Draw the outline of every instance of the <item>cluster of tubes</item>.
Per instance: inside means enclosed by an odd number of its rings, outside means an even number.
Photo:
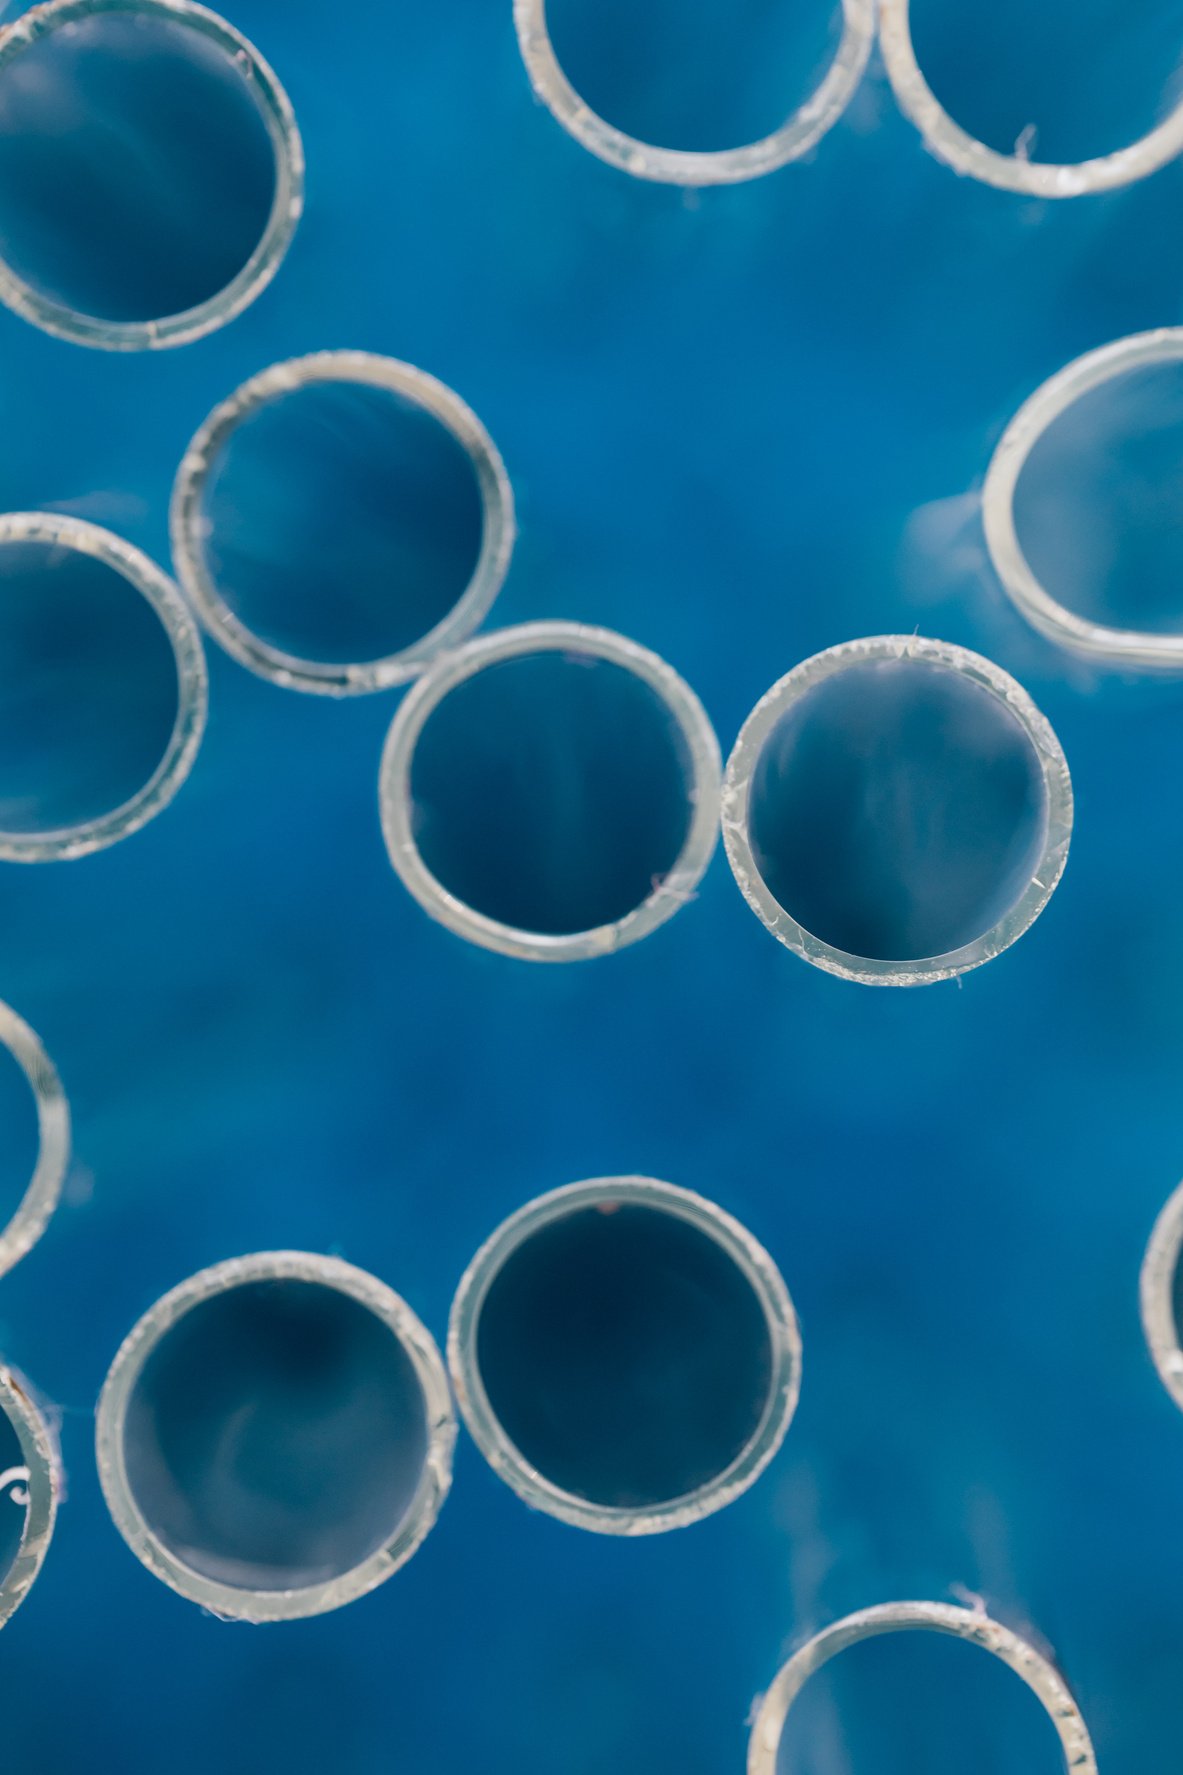
[[[85,521],[41,513],[0,516],[0,547],[81,555],[114,571],[158,617],[176,660],[177,716],[165,753],[138,794],[83,824],[0,832],[0,858],[27,862],[78,857],[127,837],[167,806],[193,767],[203,733],[208,685],[200,628],[248,668],[292,689],[338,696],[416,682],[394,717],[381,762],[378,799],[390,861],[409,891],[434,917],[468,940],[517,958],[555,961],[599,957],[647,935],[693,898],[721,828],[735,880],[758,917],[786,945],[817,967],[862,983],[912,985],[961,975],[1012,944],[1046,905],[1065,864],[1074,812],[1067,764],[1053,732],[1020,685],[992,662],[941,641],[891,636],[845,642],[795,666],[762,697],[743,726],[724,773],[714,729],[696,695],[667,663],[631,639],[576,623],[539,622],[475,637],[509,569],[516,527],[509,476],[486,429],[458,396],[420,369],[364,353],[325,353],[263,370],[216,409],[191,443],[176,479],[170,525],[177,584],[129,543]],[[801,1342],[790,1298],[773,1260],[722,1208],[670,1185],[635,1176],[573,1184],[527,1204],[501,1225],[472,1260],[454,1299],[445,1358],[409,1305],[377,1278],[327,1257],[287,1252],[239,1258],[189,1278],[145,1313],[114,1359],[98,1407],[96,1458],[115,1524],[146,1567],[181,1594],[226,1618],[265,1621],[322,1613],[370,1591],[410,1558],[429,1531],[449,1490],[456,1419],[452,1399],[489,1464],[530,1505],[586,1530],[632,1536],[677,1528],[727,1504],[754,1482],[777,1451],[796,1409]],[[479,555],[467,587],[441,621],[393,655],[347,662],[297,657],[252,630],[220,586],[205,494],[239,427],[263,410],[322,384],[373,389],[424,412],[456,440],[473,466],[483,511]],[[590,928],[543,932],[493,916],[438,878],[420,843],[413,784],[417,750],[434,716],[463,685],[508,662],[546,656],[573,667],[606,664],[634,678],[663,709],[683,774],[680,842],[639,899]],[[776,799],[794,770],[808,721],[830,709],[846,678],[883,685],[881,746],[905,725],[910,697],[962,696],[972,731],[993,724],[1019,756],[1034,837],[1002,832],[994,871],[943,947],[890,945],[863,955],[815,927],[778,859]],[[556,1457],[506,1383],[498,1357],[513,1345],[513,1323],[570,1255],[617,1265],[620,1286],[645,1249],[667,1264],[706,1265],[727,1307],[718,1323],[697,1328],[708,1373],[716,1339],[746,1337],[753,1386],[746,1413],[670,1472],[646,1450],[601,1439],[608,1457],[591,1473],[577,1438]],[[676,151],[632,140],[591,111],[566,80],[547,34],[544,0],[514,0],[519,46],[536,93],[590,152],[635,176],[684,185],[726,184],[764,174],[808,152],[843,113],[862,77],[877,34],[895,95],[933,152],[963,174],[1018,192],[1068,198],[1142,178],[1183,150],[1183,104],[1140,142],[1104,158],[1066,167],[998,153],[965,134],[937,103],[914,56],[905,0],[843,0],[844,32],[832,63],[810,100],[766,140],[713,154]],[[80,344],[124,350],[184,344],[227,322],[258,294],[279,267],[302,210],[303,152],[290,101],[259,51],[216,15],[185,0],[104,0],[103,9],[192,31],[233,69],[266,126],[276,165],[270,217],[252,253],[225,288],[181,313],[127,321],[79,312],[0,259],[0,299],[37,326]],[[987,542],[1003,588],[1034,627],[1073,652],[1148,669],[1183,664],[1183,637],[1107,629],[1060,606],[1034,576],[1015,534],[1014,491],[1035,442],[1077,399],[1115,378],[1183,358],[1183,329],[1163,329],[1092,352],[1053,377],[1016,415],[990,463],[982,502]],[[872,1635],[920,1628],[959,1636],[1002,1660],[1032,1689],[1055,1725],[1070,1770],[1096,1770],[1087,1728],[1062,1678],[1041,1652],[981,1611],[901,1601],[828,1625],[793,1654],[765,1696],[751,1732],[748,1775],[774,1775],[785,1718],[808,1676],[846,1647]],[[18,1456],[0,1471],[0,1508],[24,1513],[15,1556],[0,1577],[0,1625],[29,1592],[50,1543],[62,1479],[52,1415],[17,1371],[0,1365],[0,1406]],[[0,1232],[0,1274],[25,1256],[53,1214],[69,1164],[69,1109],[58,1077],[34,1032],[0,1006],[0,1036],[32,1086],[40,1126],[37,1167],[11,1223]],[[1183,1237],[1183,1188],[1160,1216],[1142,1270],[1142,1310],[1149,1346],[1166,1388],[1183,1408],[1183,1358],[1172,1300]],[[0,31],[0,86],[24,55],[96,11],[95,0],[50,0]],[[267,1450],[253,1450],[250,1479],[235,1470],[220,1430],[244,1402],[272,1425],[291,1490],[268,1497]],[[293,1392],[281,1356],[304,1335],[314,1338],[322,1372]],[[199,1434],[177,1455],[177,1413],[194,1410],[194,1375],[202,1375]],[[635,1348],[614,1352],[619,1373],[646,1359],[642,1313]],[[970,785],[992,747],[950,760]],[[358,1444],[358,1413],[382,1434],[368,1462]]]

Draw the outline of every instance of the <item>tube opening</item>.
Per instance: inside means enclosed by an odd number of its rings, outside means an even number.
[[[204,723],[207,681],[200,639],[175,587],[138,551],[95,526],[43,513],[0,516],[0,857],[23,862],[76,856],[100,848],[138,829],[171,799],[192,766]]]
[[[1069,197],[1120,186],[1152,173],[1183,150],[1183,32],[1177,8],[1167,5],[1141,7],[1134,18],[1115,0],[1050,0],[1036,8],[1011,0],[985,7],[967,0],[882,0],[881,42],[897,100],[923,134],[930,149],[958,171],[1003,188],[1046,197]]]
[[[287,97],[253,47],[214,14],[199,6],[152,0],[54,0],[14,21],[0,39],[0,295],[27,319],[79,343],[120,348],[180,343],[215,328],[245,306],[273,274],[294,229],[301,203],[302,155]]]
[[[1067,771],[1053,735],[1018,686],[989,663],[943,644],[887,638],[832,650],[800,666],[771,691],[748,720],[729,765],[725,830],[736,879],[761,919],[808,960],[850,977],[913,982],[958,973],[991,957],[1024,930],[1044,903],[1061,868],[1071,810]]]
[[[23,1378],[0,1362],[0,1628],[5,1624],[23,1601],[41,1569],[53,1533],[59,1486],[59,1465],[55,1441]]]
[[[274,366],[243,386],[213,413],[188,449],[174,492],[172,527],[176,569],[212,635],[245,665],[288,687],[334,694],[381,689],[415,675],[440,650],[465,638],[487,613],[507,570],[514,532],[512,496],[500,457],[480,422],[450,390],[411,366],[361,353],[326,353]]]
[[[751,1484],[780,1444],[795,1404],[800,1349],[791,1304],[772,1262],[739,1226],[707,1202],[649,1180],[621,1178],[574,1186],[527,1206],[497,1231],[463,1281],[453,1310],[449,1354],[463,1411],[486,1458],[526,1501],[576,1525],[613,1533],[639,1533],[680,1526],[719,1508]]]
[[[1025,617],[1053,640],[1075,651],[1124,665],[1177,668],[1183,664],[1183,551],[1178,521],[1177,492],[1183,467],[1183,330],[1171,329],[1124,339],[1075,361],[1045,384],[1018,413],[997,449],[986,483],[984,505],[987,538],[1002,584]]]
[[[0,1003],[0,1125],[5,1131],[3,1162],[0,1166],[0,1276],[4,1275],[39,1239],[58,1203],[69,1158],[70,1140],[69,1112],[58,1075],[35,1033],[7,1006]]]
[[[435,1347],[404,1304],[374,1280],[328,1260],[257,1260],[227,1265],[188,1284],[149,1313],[115,1362],[100,1409],[100,1460],[112,1513],[135,1552],[173,1588],[217,1611],[253,1620],[314,1613],[345,1603],[381,1581],[414,1550],[434,1519],[448,1484],[452,1430],[446,1383]]]
[[[515,0],[515,18],[522,55],[536,93],[566,130],[590,152],[635,177],[691,186],[736,182],[763,175],[806,153],[841,116],[863,74],[875,32],[872,0],[811,0],[806,6],[770,7],[762,0],[743,0],[739,8],[714,0],[691,16],[673,0],[647,0],[641,8],[616,0],[598,8],[583,0]]]
[[[381,797],[387,842],[395,869],[427,910],[460,934],[493,949],[534,959],[572,959],[602,953],[647,934],[691,895],[714,849],[719,773],[717,746],[705,713],[689,688],[657,657],[606,631],[558,623],[530,625],[483,639],[449,657],[407,697],[392,726],[383,763]]]
[[[898,1603],[871,1609],[834,1624],[806,1643],[783,1668],[761,1705],[749,1746],[748,1775],[829,1775],[836,1767],[855,1775],[922,1775],[955,1767],[966,1775],[994,1775],[1003,1768],[1096,1775],[1095,1757],[1084,1720],[1057,1670],[1031,1646],[984,1614],[934,1603]]]

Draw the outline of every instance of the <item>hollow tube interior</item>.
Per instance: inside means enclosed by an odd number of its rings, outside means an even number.
[[[0,66],[0,259],[38,295],[80,314],[114,324],[138,323],[186,312],[211,300],[242,271],[267,231],[277,184],[275,152],[267,125],[237,59],[200,31],[158,12],[97,10],[45,33]]]
[[[843,8],[832,0],[800,0],[788,6],[772,0],[700,0],[693,8],[668,0],[546,0],[546,23],[553,49],[567,79],[589,107],[611,125],[638,140],[677,150],[719,152],[772,135],[816,90],[833,61],[843,33]]]
[[[990,930],[1020,898],[1039,860],[1047,828],[1047,797],[1039,758],[1020,721],[997,697],[967,676],[922,659],[859,660],[817,682],[789,707],[764,742],[751,783],[748,813],[752,852],[772,896],[807,932],[846,954],[888,961],[936,957],[955,951]]]
[[[1038,1697],[1003,1663],[965,1640],[935,1632],[898,1632],[868,1638],[850,1646],[809,1678],[785,1720],[776,1761],[777,1775],[950,1775],[997,1775],[1004,1770],[1022,1770],[1025,1775],[1063,1775],[1064,1759],[1055,1729]]]
[[[7,1045],[0,1041],[0,1236],[14,1218],[27,1192],[37,1166],[41,1142],[36,1097],[26,1072]],[[0,1473],[9,1464],[0,1457]]]
[[[151,603],[113,567],[92,555],[38,539],[0,544],[0,831],[27,837],[101,818],[134,797],[152,776],[169,746],[178,712],[178,671],[170,639]]]
[[[273,1591],[312,1587],[345,1575],[390,1541],[414,1500],[427,1457],[428,1427],[424,1395],[411,1358],[391,1329],[359,1301],[335,1288],[288,1278],[244,1283],[205,1298],[172,1325],[150,1352],[129,1398],[123,1450],[129,1488],[147,1525],[170,1552],[203,1577],[246,1590]]]
[[[724,1473],[755,1435],[769,1404],[772,1351],[767,1319],[749,1278],[717,1241],[679,1216],[659,1209],[607,1200],[549,1221],[518,1244],[499,1267],[480,1306],[475,1355],[488,1402],[514,1447],[552,1486],[603,1507],[644,1509],[688,1494]]]
[[[262,642],[298,658],[341,664],[379,660],[400,652],[433,630],[461,598],[477,569],[484,529],[481,491],[473,461],[464,446],[433,414],[391,389],[349,381],[313,380],[295,386],[252,407],[223,439],[211,461],[201,492],[201,546],[210,579],[233,614]]]
[[[27,1470],[24,1464],[25,1457],[14,1427],[4,1411],[0,1409],[0,1591],[12,1568],[24,1533],[27,1509]]]
[[[593,655],[546,650],[497,661],[462,680],[432,709],[417,740],[410,773],[413,833],[423,863],[444,889],[477,912],[508,927],[541,934],[566,935],[616,923],[649,898],[677,862],[691,826],[693,769],[684,735],[674,715],[653,688],[629,670]]]
[[[944,110],[966,133],[1000,154],[1020,154],[1033,161],[1073,165],[1126,148],[1151,132],[1183,97],[1183,13],[1167,0],[1131,7],[1118,0],[1002,0],[909,0],[909,22],[914,51],[925,81]]]
[[[1037,438],[1019,474],[1012,497],[1015,532],[1026,561],[1046,593],[1067,612],[1105,628],[1183,636],[1183,538],[1179,490],[1183,482],[1183,361],[1168,361],[1123,371],[1079,396]]]

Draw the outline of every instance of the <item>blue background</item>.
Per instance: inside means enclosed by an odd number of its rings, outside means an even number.
[[[1183,687],[1094,674],[1039,642],[1011,613],[984,563],[976,490],[1001,425],[1037,382],[1084,348],[1182,316],[1183,169],[1098,200],[1046,205],[963,182],[926,155],[877,67],[811,162],[743,187],[694,195],[631,181],[584,154],[530,98],[505,0],[331,12],[309,0],[238,0],[231,16],[275,64],[296,106],[309,161],[308,210],[275,285],[230,328],[187,349],[123,357],[69,347],[0,312],[0,507],[58,506],[109,524],[164,561],[170,479],[188,438],[214,402],[271,360],[333,345],[387,351],[436,373],[473,404],[503,451],[520,505],[521,537],[495,621],[564,616],[612,625],[661,652],[695,685],[727,748],[758,695],[809,652],[858,635],[917,629],[985,651],[1021,678],[1060,733],[1077,788],[1077,832],[1064,884],[1021,945],[964,981],[912,992],[862,990],[802,966],[759,927],[717,855],[697,901],[649,940],[607,962],[543,969],[478,952],[428,922],[393,878],[380,838],[374,785],[391,696],[334,704],[273,689],[210,648],[211,721],[194,773],[173,808],[130,842],[68,866],[0,866],[0,994],[40,1031],[72,1099],[77,1149],[66,1202],[39,1248],[0,1284],[0,1347],[60,1408],[70,1491],[41,1580],[0,1641],[0,1761],[24,1775],[378,1771],[721,1775],[743,1769],[748,1709],[793,1641],[851,1607],[965,1587],[1051,1643],[1091,1723],[1104,1775],[1176,1769],[1182,1733],[1183,1423],[1152,1372],[1137,1320],[1137,1270],[1152,1220],[1182,1171],[1183,913],[1180,903]],[[212,1621],[147,1576],[106,1520],[92,1463],[92,1406],[118,1341],[158,1294],[207,1262],[284,1245],[340,1253],[393,1283],[441,1339],[458,1275],[493,1224],[530,1196],[577,1177],[646,1171],[712,1196],[743,1219],[778,1259],[802,1316],[804,1396],[781,1457],[743,1501],[696,1529],[628,1545],[531,1516],[461,1438],[453,1495],[420,1555],[372,1597],[322,1620],[259,1630]]]

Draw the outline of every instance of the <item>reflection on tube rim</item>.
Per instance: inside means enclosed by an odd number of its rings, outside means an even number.
[[[799,1326],[788,1290],[772,1258],[739,1222],[712,1202],[681,1188],[642,1175],[600,1178],[567,1185],[530,1201],[503,1221],[477,1252],[460,1281],[451,1311],[447,1345],[448,1365],[461,1416],[488,1465],[524,1502],[572,1526],[619,1537],[646,1535],[685,1527],[729,1505],[758,1479],[779,1449],[795,1412],[800,1390],[802,1355]],[[479,1320],[487,1294],[505,1263],[522,1244],[549,1225],[580,1210],[607,1204],[654,1209],[685,1221],[722,1248],[745,1277],[763,1311],[770,1341],[771,1369],[764,1413],[747,1444],[724,1470],[689,1493],[641,1508],[598,1504],[556,1485],[529,1463],[506,1434],[484,1388],[478,1356]]]
[[[16,1371],[0,1362],[0,1410],[13,1426],[28,1476],[19,1481],[28,1495],[24,1527],[14,1562],[7,1573],[0,1575],[0,1628],[6,1623],[26,1597],[41,1568],[52,1537],[61,1486],[61,1467],[56,1438],[36,1402],[28,1382]]]
[[[378,1278],[336,1258],[299,1252],[266,1252],[230,1260],[200,1271],[163,1296],[137,1323],[115,1356],[103,1388],[97,1413],[96,1449],[100,1480],[109,1512],[126,1543],[150,1572],[180,1595],[223,1618],[257,1622],[303,1618],[336,1610],[375,1589],[411,1558],[432,1528],[450,1488],[456,1425],[445,1368],[433,1338],[407,1304]],[[385,1545],[349,1571],[320,1584],[283,1590],[257,1590],[213,1580],[189,1566],[155,1533],[140,1508],[127,1475],[123,1444],[128,1408],[146,1362],[164,1336],[195,1306],[228,1290],[249,1283],[279,1280],[301,1281],[335,1290],[357,1301],[387,1326],[410,1360],[423,1395],[428,1445],[416,1494]]]

